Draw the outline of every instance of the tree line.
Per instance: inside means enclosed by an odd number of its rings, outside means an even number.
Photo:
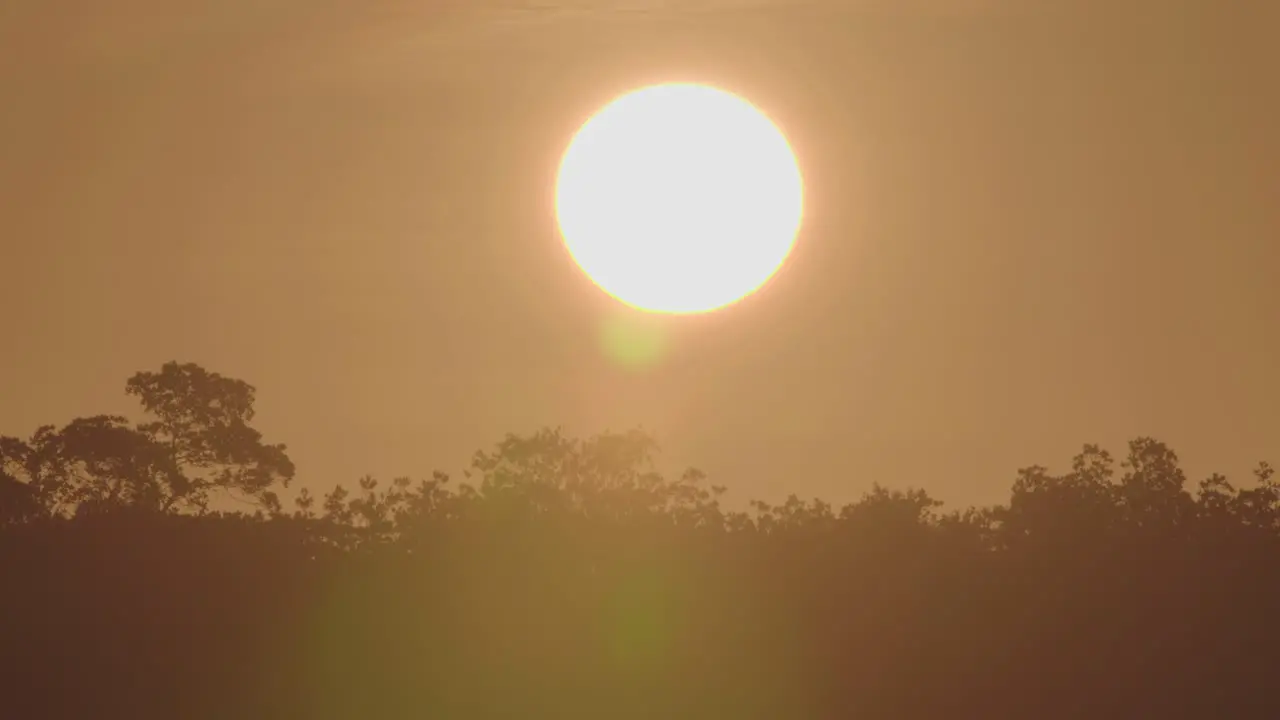
[[[726,490],[692,468],[672,478],[657,470],[657,442],[639,430],[575,439],[556,429],[510,436],[475,454],[463,477],[362,479],[317,495],[305,488],[282,500],[297,473],[284,445],[268,443],[253,426],[255,388],[196,365],[172,362],[129,378],[124,390],[141,403],[141,420],[103,415],[36,429],[27,439],[0,437],[0,714],[7,717],[256,718],[724,717],[729,718],[1280,718],[1273,680],[1280,667],[1280,485],[1266,462],[1238,486],[1220,474],[1190,482],[1172,449],[1152,437],[1134,439],[1119,459],[1097,445],[1084,445],[1064,474],[1035,465],[1018,471],[1006,504],[947,511],[923,489],[873,488],[845,507],[796,497],[734,511],[722,505]]]

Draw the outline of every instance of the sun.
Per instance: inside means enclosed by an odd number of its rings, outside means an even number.
[[[802,219],[802,177],[792,149],[781,131],[765,114],[739,96],[704,84],[674,83],[646,87],[616,98],[588,120],[574,136],[562,158],[556,185],[556,214],[564,244],[580,268],[605,292],[632,308],[658,313],[697,313],[720,309],[754,292],[774,274],[792,250]]]

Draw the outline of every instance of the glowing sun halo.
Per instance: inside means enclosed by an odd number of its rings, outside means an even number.
[[[722,308],[752,293],[770,278],[790,253],[800,225],[802,212],[802,182],[796,160],[783,134],[767,117],[748,102],[728,92],[700,84],[677,83],[652,86],[623,95],[604,107],[579,129],[562,158],[556,186],[556,214],[565,245],[581,269],[605,292],[633,308],[660,313],[696,313]]]

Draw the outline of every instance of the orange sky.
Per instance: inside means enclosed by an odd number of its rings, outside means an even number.
[[[1174,444],[1197,476],[1215,468],[1239,473],[1264,456],[1280,461],[1276,272],[1280,267],[1280,48],[1273,43],[1280,15],[1269,3],[1167,2],[1160,16],[1092,1],[1093,12],[1034,11],[1035,2],[710,2],[714,12],[567,12],[567,8],[645,5],[575,0],[536,14],[527,2],[354,3],[248,0],[102,3],[25,0],[0,11],[0,306],[6,310],[0,358],[0,433],[27,435],[36,425],[104,411],[133,411],[122,387],[129,374],[178,358],[257,384],[261,429],[291,447],[302,482],[323,487],[369,472],[385,475],[455,468],[502,433],[558,423],[582,431],[647,425],[664,441],[671,464],[697,463],[741,497],[779,498],[790,492],[847,501],[874,482],[922,485],[952,504],[1002,499],[1018,467],[1038,462],[1061,468],[1079,444],[1153,434]],[[806,224],[791,262],[764,291],[718,315],[659,322],[668,354],[644,373],[621,368],[599,350],[598,335],[617,305],[587,284],[558,244],[551,207],[552,178],[562,147],[586,113],[623,89],[663,78],[709,80],[743,92],[780,122],[800,157],[808,188]]]

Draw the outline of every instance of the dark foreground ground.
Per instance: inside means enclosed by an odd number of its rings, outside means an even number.
[[[1193,529],[1111,537],[1061,535],[996,549],[972,527],[915,521],[888,500],[840,519],[814,517],[771,530],[683,528],[656,517],[609,523],[490,508],[488,516],[422,526],[393,542],[340,549],[324,538],[344,533],[320,520],[179,517],[126,512],[13,526],[0,534],[0,716],[12,718],[564,718],[1280,718],[1275,685],[1280,635],[1280,550],[1270,534],[1199,520]]]

